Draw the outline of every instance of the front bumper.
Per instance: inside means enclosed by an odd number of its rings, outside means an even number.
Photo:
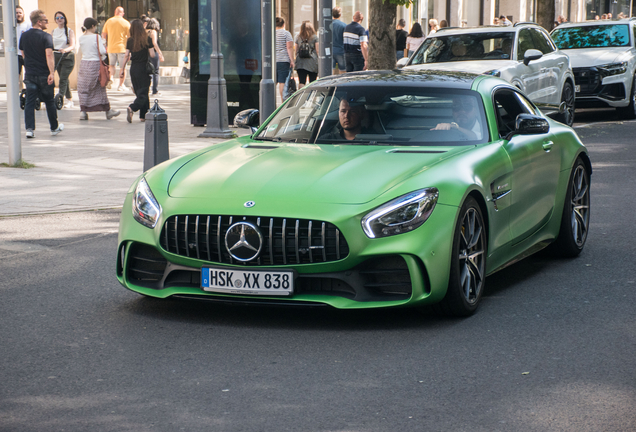
[[[580,91],[575,92],[576,108],[609,107],[623,107],[628,105],[630,101],[628,96],[631,89],[631,75],[627,73],[611,76],[605,76],[602,70],[594,67],[589,68],[573,68],[576,85]]]
[[[168,251],[162,245],[162,225],[176,214],[201,214],[200,203],[188,200],[171,200],[162,203],[164,211],[156,229],[145,228],[132,218],[130,193],[122,209],[117,256],[117,277],[121,284],[131,290],[151,297],[166,298],[172,296],[241,303],[265,303],[281,305],[326,305],[343,309],[369,308],[418,305],[437,302],[445,295],[448,279],[454,222],[458,208],[438,204],[428,220],[420,227],[412,232],[379,239],[369,239],[362,231],[360,219],[369,209],[361,207],[355,211],[357,206],[329,205],[318,205],[294,217],[326,221],[338,227],[348,242],[347,256],[327,262],[257,266],[261,270],[265,268],[293,270],[296,275],[294,294],[287,297],[256,295],[238,295],[207,292],[201,289],[201,266],[211,265],[245,269],[250,266],[209,261],[206,254],[186,256]]]

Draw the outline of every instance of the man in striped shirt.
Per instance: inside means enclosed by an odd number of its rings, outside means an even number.
[[[353,22],[346,26],[343,35],[345,56],[346,72],[367,70],[368,52],[367,46],[368,40],[364,27],[360,24],[363,20],[363,16],[360,11],[356,11],[353,17]]]
[[[293,40],[291,34],[284,28],[285,22],[282,17],[276,17],[275,21],[276,29],[276,46],[275,50],[276,66],[276,81],[278,84],[281,100],[284,101],[283,93],[285,83],[290,71],[294,69]]]

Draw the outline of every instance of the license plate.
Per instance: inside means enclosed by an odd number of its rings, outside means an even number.
[[[581,90],[580,85],[575,85],[575,91],[576,93],[580,93]]]
[[[246,270],[231,268],[203,267],[201,274],[201,286],[204,291],[234,294],[267,295],[288,296],[293,294],[294,273],[290,271],[256,270]]]

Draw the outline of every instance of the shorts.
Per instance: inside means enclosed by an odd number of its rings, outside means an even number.
[[[339,71],[345,71],[346,67],[345,66],[344,54],[333,54],[333,64],[332,69],[336,69],[336,65],[338,67]]]
[[[109,65],[114,67],[118,65],[120,66],[124,63],[125,53],[108,53]]]
[[[290,71],[290,63],[288,62],[276,62],[276,82],[279,83],[285,83]]]

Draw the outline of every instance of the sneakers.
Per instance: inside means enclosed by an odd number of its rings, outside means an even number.
[[[121,91],[123,92],[128,91],[128,88],[124,85],[123,84],[121,85],[117,88],[117,91]]]
[[[127,121],[130,123],[132,123],[133,113],[132,109],[129,107],[127,107]]]
[[[87,112],[85,112],[81,111],[80,114],[79,120],[87,120],[89,119],[88,116]]]
[[[72,100],[68,100],[64,103],[63,107],[69,109],[74,107],[74,104]]]
[[[107,120],[111,120],[110,119],[119,115],[120,115],[120,111],[118,110],[114,110],[112,109],[106,112],[106,116]]]
[[[54,136],[58,135],[59,133],[63,131],[64,127],[64,124],[60,123],[58,124],[58,128],[54,130],[51,130],[51,135]]]
[[[34,131],[30,129],[27,129],[26,134],[26,138],[34,138],[35,136]]]

